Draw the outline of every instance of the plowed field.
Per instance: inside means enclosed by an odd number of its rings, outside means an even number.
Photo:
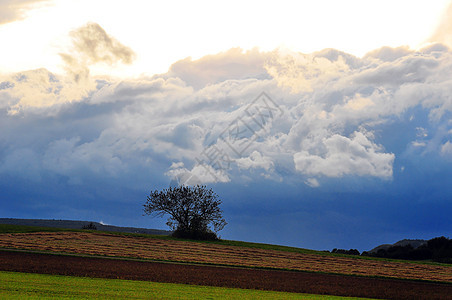
[[[392,299],[449,299],[452,294],[452,284],[445,284],[399,280],[302,272],[238,268],[151,262],[101,258],[65,256],[48,254],[26,253],[7,251],[0,251],[0,270],[78,276],[140,280],[147,280],[155,282],[166,282],[251,289],[269,290],[332,295]]]
[[[185,262],[208,263],[235,266],[274,268],[281,269],[322,272],[353,275],[380,276],[396,278],[429,280],[433,281],[452,282],[452,265],[434,265],[406,262],[394,262],[322,255],[260,249],[183,241],[166,240],[142,237],[116,235],[101,233],[67,232],[40,232],[38,233],[24,233],[0,234],[0,247],[35,250],[43,250],[70,253],[164,260],[178,262]]]

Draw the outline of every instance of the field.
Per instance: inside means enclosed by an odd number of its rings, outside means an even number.
[[[2,284],[0,291],[0,298],[19,299],[62,299],[66,298],[73,299],[84,299],[88,298],[93,299],[99,298],[118,299],[193,299],[199,298],[206,299],[320,299],[338,299],[341,297],[302,294],[244,289],[213,287],[179,284],[112,279],[107,279],[41,274],[32,274],[12,272],[0,272],[0,280]]]
[[[122,279],[207,286],[249,289],[246,293],[256,290],[283,291],[288,292],[393,299],[410,299],[414,298],[437,299],[448,299],[452,293],[452,266],[443,264],[409,262],[334,255],[327,253],[295,248],[239,242],[227,241],[212,243],[176,240],[167,237],[147,236],[128,234],[115,234],[99,232],[62,231],[34,232],[29,229],[26,233],[8,229],[9,233],[0,233],[0,270],[47,274],[55,274],[99,278]]]
[[[390,279],[303,272],[210,266],[201,265],[168,263],[107,258],[85,257],[36,253],[31,253],[16,251],[0,251],[0,270],[47,274],[53,274],[99,278],[122,279],[223,287],[303,293],[390,299],[449,299],[452,292],[452,285],[427,282],[421,282]]]
[[[353,275],[378,276],[387,277],[448,282],[452,283],[452,265],[429,264],[372,259],[327,255],[320,255],[316,253],[293,252],[216,244],[143,237],[128,235],[120,235],[90,232],[37,232],[35,233],[20,233],[0,234],[0,247],[17,249],[40,250],[67,253],[136,258],[178,262],[188,262],[234,266],[268,268]]]

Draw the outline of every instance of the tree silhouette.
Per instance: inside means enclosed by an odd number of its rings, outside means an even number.
[[[223,219],[220,207],[222,202],[214,192],[205,186],[198,185],[193,187],[187,186],[172,187],[160,191],[156,190],[150,193],[144,206],[144,211],[146,215],[152,215],[160,217],[166,214],[170,216],[168,220],[167,224],[174,231],[173,236],[182,238],[203,239],[217,239],[217,232],[223,229],[227,222]]]

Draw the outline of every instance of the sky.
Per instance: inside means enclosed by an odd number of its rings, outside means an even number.
[[[321,250],[336,248],[369,250],[378,245],[408,238],[450,237],[452,205],[452,95],[452,3],[448,1],[258,1],[92,1],[0,0],[0,209],[0,217],[88,220],[114,225],[166,229],[166,219],[143,216],[142,207],[149,192],[180,184],[206,184],[220,196],[227,225],[220,233],[222,238],[286,245]]]

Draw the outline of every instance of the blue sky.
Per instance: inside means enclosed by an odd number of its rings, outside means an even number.
[[[319,48],[312,50],[297,45],[297,36],[286,34],[284,42],[295,47],[267,45],[241,45],[227,39],[224,45],[212,39],[212,49],[199,44],[198,55],[188,46],[186,56],[177,52],[164,57],[165,48],[159,42],[147,46],[163,48],[147,59],[143,45],[133,42],[146,32],[135,28],[132,38],[124,36],[108,19],[97,20],[95,8],[87,13],[92,19],[72,18],[65,33],[46,31],[35,48],[47,54],[24,65],[10,63],[0,67],[0,217],[94,220],[116,225],[166,229],[165,220],[142,215],[142,206],[150,190],[165,188],[176,182],[188,184],[203,183],[213,188],[223,201],[224,218],[230,223],[219,233],[223,238],[280,244],[314,249],[353,248],[368,250],[379,244],[395,242],[404,238],[431,238],[451,233],[452,102],[452,37],[446,1],[426,15],[423,25],[433,27],[427,35],[414,42],[401,38],[400,45],[378,38],[379,47],[364,41],[366,52],[356,41],[343,47],[332,38],[329,48],[322,47],[330,38],[310,41]],[[42,16],[58,16],[66,7],[59,1],[7,1],[0,15],[0,35],[12,49],[18,47],[10,37],[31,25],[48,26],[39,22]],[[166,71],[158,72],[144,62],[161,58],[167,65]],[[378,32],[374,22],[361,26]],[[223,33],[223,25],[213,24]],[[364,9],[356,5],[356,14]],[[33,58],[33,47],[27,48]],[[413,8],[426,8],[416,3]]]

